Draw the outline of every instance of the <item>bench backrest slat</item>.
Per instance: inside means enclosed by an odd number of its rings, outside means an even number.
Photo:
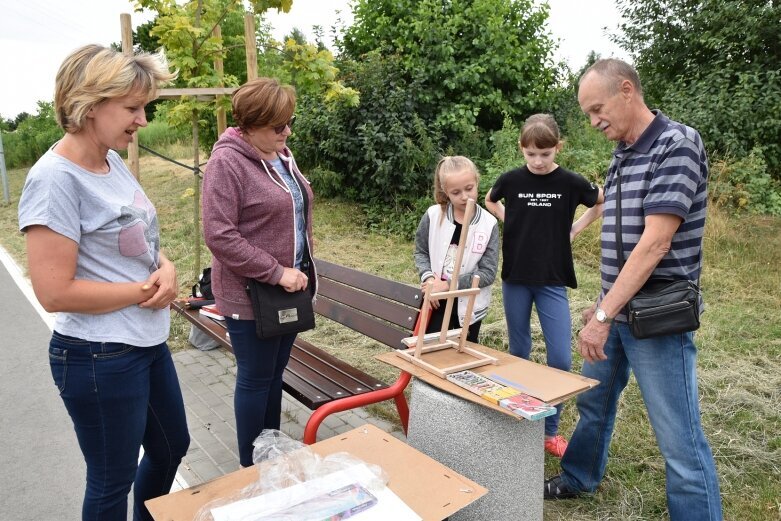
[[[316,263],[319,277],[318,294],[314,310],[319,314],[395,349],[406,349],[401,340],[410,336],[417,320],[422,299],[421,288],[404,284],[325,261],[317,259]]]
[[[350,286],[356,287],[378,296],[398,302],[417,309],[422,305],[422,294],[419,288],[394,281],[322,260],[316,258],[316,264],[319,277],[334,280]]]
[[[369,315],[375,316],[388,321],[410,331],[414,328],[418,310],[391,300],[378,299],[376,295],[336,282],[332,279],[321,277],[318,288],[319,292],[318,297],[324,296],[343,305],[359,310]]]
[[[329,318],[354,330],[396,349],[407,349],[402,343],[402,339],[410,336],[410,330],[400,328],[332,300],[319,294],[315,306],[315,311],[319,314]]]

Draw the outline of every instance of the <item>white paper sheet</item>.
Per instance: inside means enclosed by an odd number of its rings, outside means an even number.
[[[289,507],[355,483],[366,484],[376,481],[376,477],[366,465],[362,464],[283,489],[211,509],[214,521],[258,521],[269,517]],[[350,519],[356,521],[386,521],[390,519],[397,521],[421,521],[421,518],[387,487],[383,486],[379,491],[375,487],[370,491],[377,499],[377,503],[366,510],[352,515]],[[296,521],[322,521],[322,517],[314,518],[297,516]]]

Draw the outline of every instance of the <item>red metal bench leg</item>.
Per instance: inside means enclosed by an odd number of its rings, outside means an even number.
[[[397,410],[399,414],[405,436],[408,432],[409,410],[405,395],[401,393],[394,398],[396,403]]]
[[[361,407],[394,398],[404,430],[406,435],[409,412],[403,392],[411,379],[411,374],[403,371],[398,380],[387,388],[340,399],[323,405],[314,411],[310,417],[305,428],[303,441],[306,445],[316,443],[317,430],[324,419],[334,413]]]

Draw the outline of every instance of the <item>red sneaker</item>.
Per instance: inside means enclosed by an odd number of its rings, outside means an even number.
[[[555,457],[560,458],[563,456],[567,448],[568,444],[567,440],[561,435],[556,435],[555,437],[551,438],[545,440],[544,445],[544,450],[548,453]]]

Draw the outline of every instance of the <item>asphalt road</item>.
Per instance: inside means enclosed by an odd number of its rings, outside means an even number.
[[[0,521],[59,521],[80,519],[85,477],[85,467],[70,419],[59,397],[51,376],[48,361],[48,344],[51,332],[46,322],[20,288],[12,275],[17,269],[6,262],[0,264],[0,415]],[[5,259],[5,251],[0,253]]]

